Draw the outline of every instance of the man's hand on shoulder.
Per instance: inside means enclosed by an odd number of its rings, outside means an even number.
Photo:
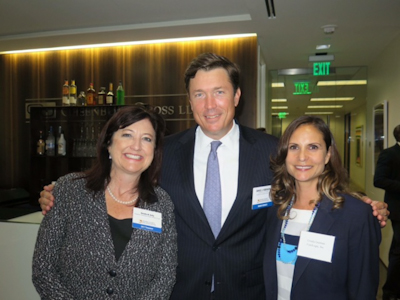
[[[390,213],[388,209],[388,205],[384,202],[370,199],[368,196],[363,196],[361,199],[366,203],[371,205],[373,210],[373,215],[379,220],[381,228],[385,228],[387,220]]]
[[[46,215],[47,212],[50,211],[54,204],[54,197],[52,194],[52,192],[54,188],[54,184],[49,184],[51,185],[44,186],[44,191],[43,189],[40,193],[40,197],[38,201],[42,210],[42,214],[45,215]]]

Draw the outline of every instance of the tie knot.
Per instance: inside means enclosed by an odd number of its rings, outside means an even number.
[[[218,148],[222,143],[223,142],[218,141],[215,141],[211,142],[211,152],[215,154],[216,154],[216,152]]]

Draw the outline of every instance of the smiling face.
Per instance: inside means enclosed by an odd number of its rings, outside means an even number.
[[[235,107],[238,105],[241,92],[238,88],[235,94],[227,72],[224,68],[217,68],[208,71],[202,70],[197,71],[195,77],[190,80],[189,93],[190,102],[194,117],[197,122],[207,136],[213,139],[218,140],[227,134],[233,125],[233,120],[235,113]]]
[[[290,175],[293,176],[296,182],[296,186],[307,184],[307,186],[317,187],[318,177],[321,175],[325,168],[325,164],[327,164],[330,158],[330,148],[328,152],[322,133],[314,126],[309,124],[305,124],[297,128],[293,133],[289,140],[287,156],[286,157],[286,167]]]
[[[134,175],[139,175],[150,166],[154,158],[155,142],[156,134],[152,125],[148,119],[143,119],[117,131],[113,135],[108,150],[112,158],[111,172],[116,173]]]

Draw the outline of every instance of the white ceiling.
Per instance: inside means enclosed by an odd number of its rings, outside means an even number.
[[[330,43],[331,47],[327,52],[336,56],[332,67],[367,66],[400,34],[400,0],[274,0],[276,18],[268,18],[266,6],[265,0],[151,0],[143,1],[121,0],[43,0],[29,1],[15,0],[11,1],[0,0],[0,51],[111,42],[143,40],[241,33],[256,33],[268,70],[292,68],[311,68],[307,57],[321,51],[314,50],[316,45]],[[325,34],[321,27],[332,23],[337,26],[334,34],[330,35]]]

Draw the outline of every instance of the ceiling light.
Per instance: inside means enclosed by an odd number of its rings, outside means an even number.
[[[314,109],[318,108],[319,109],[334,108],[341,108],[344,106],[342,105],[311,105],[307,106],[307,108]]]
[[[70,46],[49,48],[31,49],[22,50],[6,51],[0,52],[0,54],[12,54],[34,52],[54,51],[61,50],[81,49],[92,48],[100,48],[107,47],[124,46],[135,45],[152,44],[165,43],[176,42],[197,41],[201,40],[222,39],[226,39],[256,36],[253,32],[249,34],[242,34],[224,35],[212,36],[192,37],[182,38],[164,39],[156,40],[134,41],[111,43],[96,44],[80,45]]]
[[[288,109],[288,106],[272,106],[271,109]]]
[[[279,74],[277,75],[306,75],[314,73],[312,72],[314,71],[310,68],[292,68],[288,69],[279,69],[277,73]]]
[[[333,81],[319,81],[317,82],[317,86],[329,86],[346,85],[365,85],[367,84],[367,80],[335,80]]]
[[[316,50],[325,50],[330,48],[330,45],[328,44],[324,45],[318,45],[316,46]]]
[[[287,99],[271,99],[271,102],[287,102]]]
[[[282,82],[275,82],[277,83],[272,83],[271,86],[272,88],[276,88],[285,87],[284,83]]]
[[[333,112],[306,112],[303,114],[308,115],[322,115],[333,114]]]
[[[337,26],[338,25],[330,24],[329,25],[325,25],[321,27],[323,30],[325,34],[332,34],[334,33]]]
[[[350,101],[354,100],[355,97],[334,97],[330,98],[311,98],[310,101],[315,102],[333,101]]]

